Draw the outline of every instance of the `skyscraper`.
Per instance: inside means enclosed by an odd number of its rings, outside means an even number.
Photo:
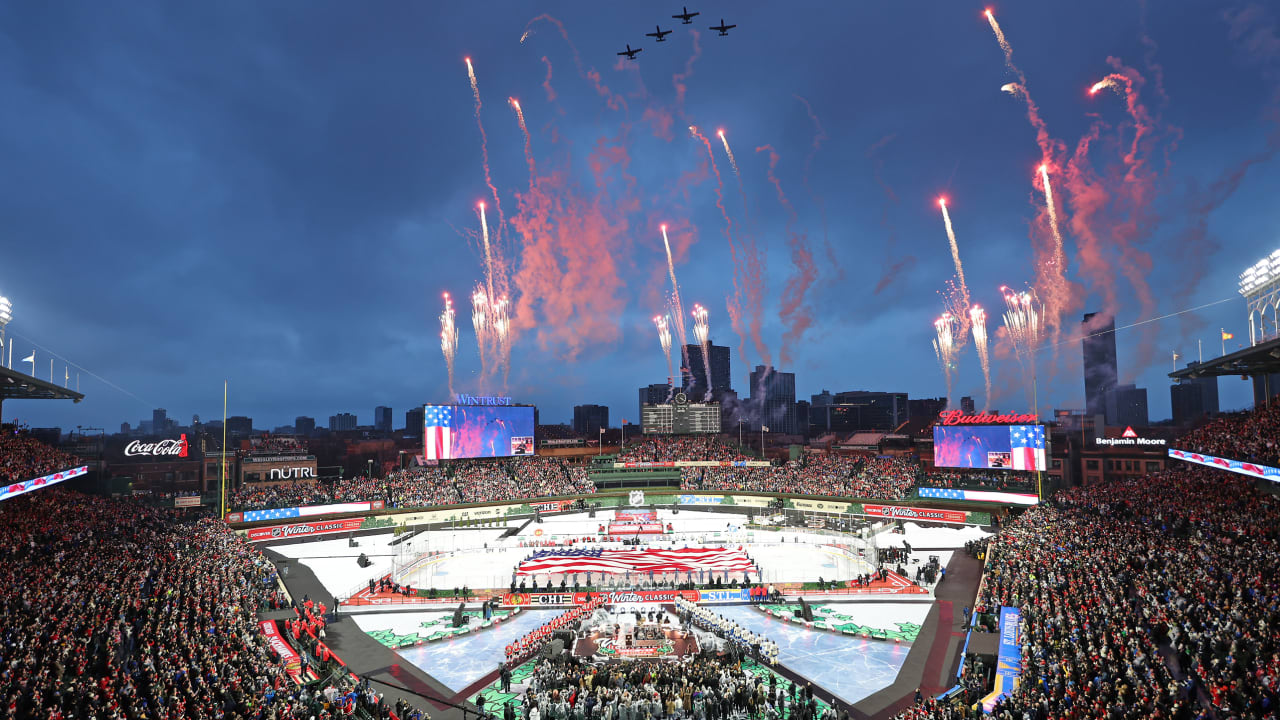
[[[1116,386],[1118,375],[1114,318],[1100,313],[1088,313],[1083,316],[1082,330],[1084,336],[1082,343],[1086,409],[1086,415],[1106,414],[1106,398],[1108,391]],[[1108,416],[1108,421],[1114,420]]]
[[[1175,426],[1191,426],[1206,415],[1216,415],[1219,411],[1218,388],[1218,376],[1202,376],[1181,381],[1171,386],[1170,391],[1172,415]],[[1201,363],[1193,362],[1188,364],[1188,368],[1196,368]]]
[[[966,414],[974,414],[976,410],[975,400],[970,396],[961,396],[961,411]]]
[[[392,429],[392,408],[384,406],[379,406],[375,408],[374,419],[375,430],[379,432],[391,433]]]
[[[750,401],[753,413],[751,424],[753,430],[759,431],[762,425],[768,427],[769,431],[786,434],[795,434],[797,430],[795,402],[795,373],[777,371],[771,366],[757,365],[750,375]]]
[[[883,432],[890,432],[908,420],[910,415],[908,393],[900,393],[869,391],[848,391],[835,394],[835,406],[849,406],[855,409],[853,413],[856,417],[856,429]]]
[[[573,428],[575,432],[590,438],[598,434],[599,430],[609,426],[609,407],[592,404],[585,404],[573,407]]]
[[[162,408],[153,410],[152,421],[152,431],[156,434],[161,434],[168,431],[168,426],[167,411]]]
[[[253,422],[251,418],[244,416],[233,416],[226,419],[226,431],[228,436],[239,437],[247,437],[253,434]]]
[[[701,402],[707,391],[707,371],[703,356],[702,346],[698,344],[689,344],[684,347],[688,357],[688,371],[682,371],[682,385],[692,402]],[[711,393],[716,394],[731,389],[731,353],[729,347],[710,344],[710,353]]]
[[[314,418],[306,416],[299,416],[295,418],[295,432],[300,435],[309,436],[315,432],[316,422]]]
[[[345,431],[354,430],[357,425],[357,415],[345,412],[330,416],[329,421],[329,429],[332,431]]]
[[[411,437],[421,437],[423,433],[425,420],[424,419],[425,412],[423,406],[418,406],[407,411],[405,415],[406,424],[405,429],[405,435]]]
[[[660,404],[668,402],[672,393],[671,387],[664,383],[658,383],[639,388],[639,399],[636,417],[638,418],[642,417],[642,409],[645,404]]]
[[[1149,425],[1149,419],[1147,399],[1147,392],[1145,388],[1138,388],[1132,384],[1118,385],[1108,390],[1106,397],[1106,415],[1108,423],[1119,426],[1142,427]]]

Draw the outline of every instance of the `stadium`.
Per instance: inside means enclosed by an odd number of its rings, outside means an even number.
[[[1280,136],[1280,13],[1258,0],[1205,3],[727,3],[664,8],[650,3],[318,3],[296,8],[273,3],[8,4],[4,9],[5,242],[0,279],[0,720],[1277,720],[1280,716],[1280,254],[1273,235]]]

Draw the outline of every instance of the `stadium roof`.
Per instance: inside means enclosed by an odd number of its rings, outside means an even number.
[[[8,368],[0,367],[0,401],[12,399],[42,400],[57,399],[70,399],[77,403],[85,398],[83,394]]]
[[[1205,376],[1219,376],[1230,375],[1253,376],[1280,373],[1280,338],[1276,338],[1226,355],[1171,372],[1168,376],[1177,380],[1190,379]]]

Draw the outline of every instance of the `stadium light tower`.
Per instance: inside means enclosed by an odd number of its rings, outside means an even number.
[[[1251,346],[1267,339],[1268,314],[1270,317],[1271,336],[1280,335],[1280,248],[1247,269],[1239,275],[1239,292],[1247,301]]]
[[[4,353],[7,347],[7,338],[5,334],[5,327],[12,319],[12,305],[7,297],[0,296],[0,366],[4,366]],[[10,367],[11,365],[12,353],[9,349]]]

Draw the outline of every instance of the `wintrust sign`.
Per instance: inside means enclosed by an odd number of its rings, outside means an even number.
[[[153,443],[143,443],[136,440],[129,442],[124,451],[124,455],[128,457],[144,456],[155,457],[180,457],[184,458],[188,456],[188,442],[186,434],[182,434],[179,439],[168,439]]]

